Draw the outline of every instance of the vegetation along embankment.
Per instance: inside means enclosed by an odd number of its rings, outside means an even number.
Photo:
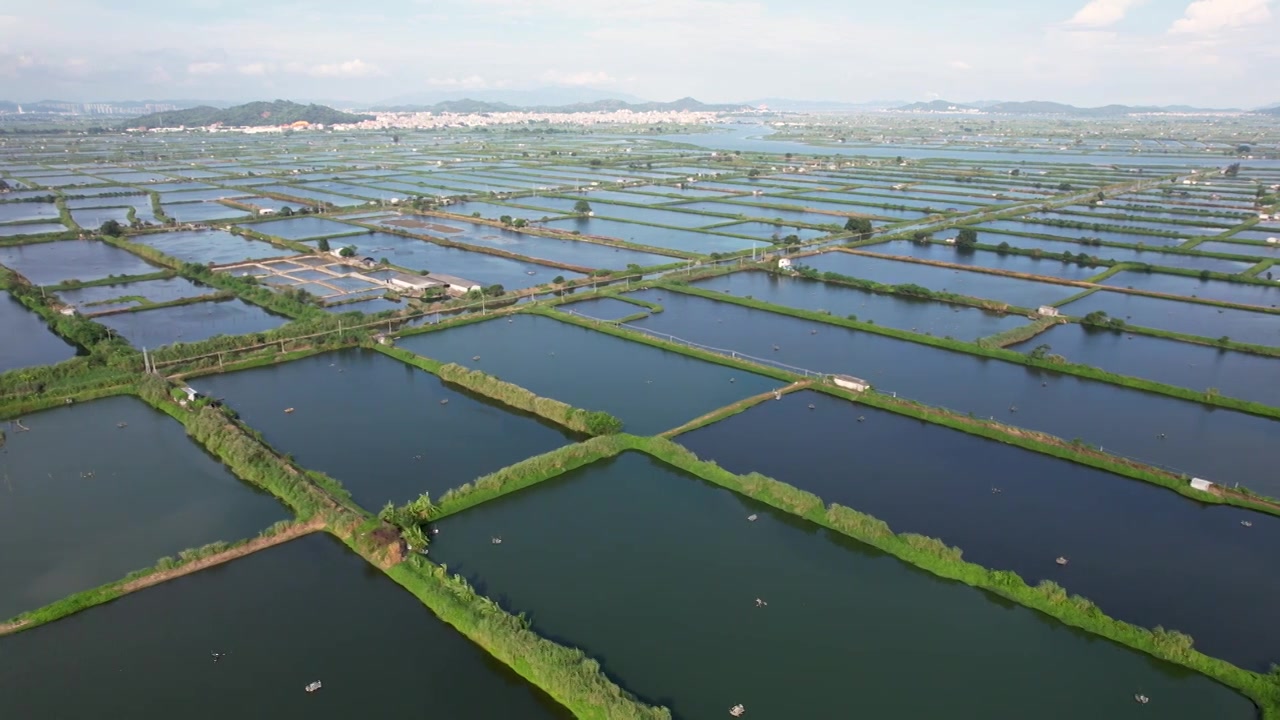
[[[1090,601],[1046,580],[1032,587],[1014,572],[989,569],[962,559],[962,551],[935,538],[909,533],[896,533],[882,520],[836,504],[827,505],[817,496],[760,474],[737,475],[696,457],[692,452],[665,438],[616,435],[553,452],[506,468],[441,500],[440,506],[427,509],[424,520],[430,521],[551,478],[578,467],[630,450],[638,451],[718,485],[874,547],[937,576],[970,585],[1151,656],[1197,671],[1241,692],[1257,704],[1266,720],[1280,719],[1280,666],[1266,675],[1245,670],[1195,650],[1191,636],[1159,627],[1150,630],[1111,618]]]

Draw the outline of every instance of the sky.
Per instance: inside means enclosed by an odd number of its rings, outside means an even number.
[[[0,99],[28,102],[43,99],[82,101],[157,99],[326,99],[370,103],[421,93],[583,86],[660,101],[689,96],[711,103],[773,98],[859,102],[891,100],[1050,100],[1078,104],[1187,104],[1212,107],[1252,107],[1280,103],[1280,0],[645,0],[57,0],[0,3]]]

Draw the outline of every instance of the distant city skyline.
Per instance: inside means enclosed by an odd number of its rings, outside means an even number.
[[[328,98],[361,104],[426,93],[458,93],[550,87],[583,88],[662,102],[689,95],[707,102],[738,102],[770,97],[851,102],[878,100],[1050,100],[1084,106],[1119,104],[1250,108],[1280,102],[1280,92],[1270,78],[1279,59],[1277,0],[1044,0],[1040,2],[916,0],[910,7],[853,0],[635,0],[622,4],[584,0],[416,0],[404,2],[193,0],[179,4],[134,0],[125,9],[104,0],[50,0],[0,10],[0,99],[27,103],[45,99],[86,102],[193,98],[234,102],[275,98]]]

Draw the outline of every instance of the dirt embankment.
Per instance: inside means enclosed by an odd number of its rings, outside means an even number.
[[[123,595],[157,585],[170,580],[234,560],[320,530],[325,526],[323,520],[316,518],[306,523],[295,525],[268,537],[260,537],[220,553],[206,557],[170,570],[156,572],[129,582],[120,587]]]

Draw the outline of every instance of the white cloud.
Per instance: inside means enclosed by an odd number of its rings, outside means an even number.
[[[1091,0],[1071,18],[1067,21],[1067,25],[1079,27],[1107,27],[1115,24],[1124,19],[1130,9],[1141,4],[1146,0]]]
[[[465,89],[481,89],[489,87],[489,83],[483,77],[476,75],[462,77],[430,78],[426,79],[427,84],[434,87],[443,87]]]
[[[267,74],[268,70],[268,66],[260,62],[254,63],[244,64],[237,67],[237,72],[242,75],[251,76],[262,76]]]
[[[191,63],[187,65],[187,73],[193,75],[212,75],[220,72],[224,67],[222,63],[214,62],[199,62],[195,63]]]
[[[584,71],[572,73],[563,73],[554,70],[550,70],[542,74],[541,79],[545,82],[562,85],[579,86],[589,86],[610,84],[616,82],[616,78],[603,71]]]
[[[955,59],[957,60],[952,60],[947,64],[953,69],[963,71],[967,71],[972,69],[972,65],[966,61]]]
[[[1271,17],[1269,6],[1272,0],[1196,0],[1186,8],[1184,16],[1173,23],[1170,29],[1171,33],[1208,33],[1267,21]]]
[[[289,65],[288,69],[315,77],[322,78],[353,78],[374,76],[383,74],[382,70],[377,66],[357,58],[340,63],[324,64],[305,66],[295,63]]]

